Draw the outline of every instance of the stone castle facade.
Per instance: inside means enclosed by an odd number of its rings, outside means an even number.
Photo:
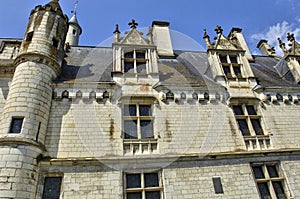
[[[210,198],[281,198],[300,198],[300,86],[300,47],[293,34],[288,34],[289,46],[278,40],[284,56],[277,55],[264,39],[257,44],[263,55],[251,55],[240,28],[233,28],[226,37],[221,27],[217,26],[215,42],[211,42],[205,30],[204,36],[207,52],[173,50],[168,22],[154,21],[146,36],[137,30],[138,24],[132,19],[129,31],[122,34],[116,25],[112,47],[89,47],[77,45],[82,31],[75,15],[70,19],[64,14],[57,0],[53,0],[44,6],[37,6],[32,10],[24,39],[0,39],[0,198],[10,199],[97,198],[153,199]]]

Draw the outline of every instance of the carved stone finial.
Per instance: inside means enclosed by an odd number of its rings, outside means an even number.
[[[120,33],[119,29],[119,25],[117,24],[116,23],[115,30],[113,33],[115,33],[113,34]]]
[[[284,42],[282,42],[282,41],[279,37],[278,40],[280,48],[284,51],[282,52],[286,52],[287,50],[286,51],[286,46]]]
[[[133,18],[132,21],[129,23],[127,24],[131,27],[130,28],[136,29],[137,25],[138,27],[138,22],[137,24]]]
[[[292,42],[296,41],[295,40],[294,34],[288,33],[287,32],[287,37],[288,41]]]
[[[222,30],[221,26],[217,25],[215,29],[216,33],[218,34],[222,34],[223,32],[223,28]]]
[[[207,38],[208,37],[209,39],[209,34],[208,36],[207,31],[208,30],[204,29],[204,34],[203,38]]]

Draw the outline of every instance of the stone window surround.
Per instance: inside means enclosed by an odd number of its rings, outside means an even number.
[[[141,134],[137,139],[125,139],[124,125],[124,121],[123,117],[124,111],[121,112],[122,118],[122,130],[123,146],[124,154],[128,155],[132,155],[136,154],[145,155],[154,153],[158,151],[158,143],[159,135],[156,131],[155,122],[155,101],[158,99],[151,97],[146,97],[142,98],[136,97],[132,97],[130,98],[124,97],[121,102],[122,104],[122,109],[124,110],[124,105],[130,105],[130,104],[134,105],[138,104],[147,105],[151,105],[152,112],[152,116],[148,118],[152,120],[151,126],[152,124],[153,134],[153,138],[141,138]],[[126,118],[129,119],[131,118]]]
[[[163,180],[161,171],[157,171],[149,170],[150,171],[145,170],[142,172],[135,172],[137,171],[131,172],[124,172],[123,184],[124,188],[124,198],[127,199],[131,199],[127,197],[128,192],[129,193],[141,193],[142,195],[142,199],[146,199],[146,192],[160,192],[159,197],[159,199],[163,199],[163,184],[162,180]],[[127,188],[127,175],[140,175],[140,186],[135,188]],[[158,186],[152,186],[146,187],[146,175],[149,174],[157,174],[158,184]]]
[[[45,182],[46,178],[61,178],[60,184],[61,184],[59,193],[60,193],[59,195],[61,196],[63,188],[63,185],[64,177],[63,173],[46,173],[41,176],[43,176],[42,179],[43,179],[42,181],[42,185],[43,189],[41,193],[42,195],[41,194],[42,199],[46,198],[44,196],[44,194]],[[47,197],[46,199],[48,199]]]
[[[19,116],[13,116],[11,119],[9,130],[9,132],[7,133],[14,134],[18,134],[22,133],[23,125],[24,127],[25,117]],[[15,131],[13,130],[17,124],[16,122],[19,121],[22,120],[21,123],[21,127],[19,131]]]
[[[218,53],[218,57],[221,68],[222,68],[223,74],[226,78],[234,79],[237,78],[237,79],[244,78],[246,76],[243,68],[243,64],[241,62],[240,55],[236,53],[228,53],[222,52],[224,53]],[[231,71],[227,75],[224,69],[225,67],[229,69]],[[227,61],[223,62],[221,58],[221,57],[225,57]],[[238,70],[240,74],[236,74]],[[235,61],[232,60],[235,58]]]
[[[272,148],[272,142],[271,144],[270,134],[267,132],[265,124],[262,118],[260,107],[258,102],[257,99],[235,99],[231,101],[230,106],[234,115],[236,120],[237,126],[244,138],[244,140],[247,150],[257,150],[268,149]],[[238,119],[245,120],[246,120],[248,129],[250,134],[251,135],[243,135],[242,131],[239,126]],[[251,121],[251,119],[258,120],[259,120],[259,123],[261,130],[262,135],[258,135],[255,131],[255,130]],[[234,110],[234,106],[241,106],[243,111],[243,115],[236,115]],[[249,115],[247,110],[247,106],[253,107],[257,114],[253,115]]]
[[[149,68],[148,70],[149,65],[148,60],[149,62],[148,55],[148,49],[144,48],[127,48],[129,49],[125,48],[122,51],[122,69],[123,73],[127,75],[132,74],[148,74],[149,72]],[[133,71],[125,71],[125,63],[132,63],[133,65]],[[138,71],[138,63],[141,63],[141,67],[142,65],[146,71]],[[139,58],[138,59],[137,54],[140,53],[144,54],[144,58]],[[131,53],[132,51],[132,57],[125,57],[126,55],[126,53]]]
[[[253,162],[255,163],[250,163],[252,173],[254,180],[255,181],[258,193],[262,199],[260,188],[258,184],[263,184],[267,183],[268,191],[270,195],[270,198],[272,198],[276,199],[278,195],[277,195],[276,191],[281,191],[279,190],[274,188],[274,184],[272,183],[277,183],[277,187],[278,185],[283,191],[284,197],[287,198],[287,186],[285,182],[285,176],[281,168],[280,162]],[[264,177],[257,177],[258,173],[255,172],[254,168],[260,168]],[[270,168],[276,169],[272,171],[276,173],[269,173],[272,172]],[[281,198],[283,197],[278,197]]]

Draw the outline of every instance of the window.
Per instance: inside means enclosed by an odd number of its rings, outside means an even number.
[[[76,35],[76,31],[77,30],[73,29],[73,35]]]
[[[124,153],[133,155],[134,154],[149,154],[157,150],[157,139],[155,134],[154,136],[154,125],[153,106],[152,104],[142,103],[137,102],[133,104],[125,104],[123,107],[123,139]]]
[[[244,138],[246,145],[247,149],[265,149],[270,148],[270,139],[268,135],[265,135],[263,129],[261,125],[261,117],[257,112],[257,110],[255,106],[251,105],[239,104],[241,105],[234,105],[232,106],[238,126]]]
[[[130,51],[125,53],[124,56],[124,72],[127,73],[147,73],[146,63],[147,63],[146,55],[146,51],[142,50],[133,50],[135,51]]]
[[[59,44],[59,40],[54,37],[52,40],[52,43],[53,47],[58,48]]]
[[[262,199],[285,199],[286,197],[284,189],[284,179],[279,171],[279,165],[276,163],[255,163],[251,165],[253,173],[257,186],[258,191]]]
[[[240,78],[244,77],[242,75],[241,64],[239,64],[238,59],[239,58],[235,55],[219,54],[219,58],[222,66],[223,71],[225,76],[229,78]]]
[[[23,122],[24,118],[12,118],[10,129],[9,133],[21,133],[22,127]]]
[[[46,177],[44,183],[44,188],[43,195],[42,199],[59,199],[60,197],[60,193],[61,187],[62,177]]]
[[[213,180],[213,184],[214,188],[216,194],[222,194],[224,193],[222,184],[221,179],[220,177],[216,177],[211,180]]]
[[[125,191],[126,199],[158,199],[162,198],[162,185],[160,175],[160,173],[156,172],[154,173],[135,173],[131,174],[127,173],[125,176]]]
[[[28,42],[32,41],[34,31],[33,33],[33,31],[28,33],[27,32],[26,39],[25,41]]]
[[[153,105],[145,104],[132,104],[128,105],[124,105],[123,117],[124,123],[124,138],[127,139],[141,139],[154,138],[153,127],[152,106]]]

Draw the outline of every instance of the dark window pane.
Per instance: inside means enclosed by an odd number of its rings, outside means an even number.
[[[221,178],[213,178],[213,182],[214,188],[216,194],[223,194],[224,193],[221,181]]]
[[[274,190],[278,199],[286,199],[286,197],[284,193],[284,188],[283,190],[282,182],[272,182]]]
[[[136,105],[124,105],[124,111],[123,109],[124,116],[136,116]]]
[[[148,138],[152,138],[154,137],[153,128],[153,122],[150,120],[141,120],[140,122],[141,134],[141,138],[143,139]]]
[[[34,32],[29,32],[26,37],[26,42],[32,41],[33,35]]]
[[[251,119],[251,122],[254,130],[257,136],[258,135],[263,135],[263,132],[260,124],[260,120],[258,119]]]
[[[136,58],[143,59],[145,59],[145,53],[143,52],[136,52]]]
[[[133,58],[133,52],[128,52],[124,54],[124,58]]]
[[[231,74],[229,66],[223,66],[223,69],[225,76],[231,76]]]
[[[142,199],[142,193],[127,193],[127,199]]]
[[[10,133],[20,133],[22,128],[23,120],[23,118],[12,118],[12,121],[10,129]]]
[[[146,199],[160,199],[160,191],[154,191],[152,192],[146,192]]]
[[[144,175],[145,183],[145,187],[159,187],[159,181],[158,174],[156,173],[145,173]]]
[[[255,179],[263,179],[266,177],[264,175],[262,166],[253,166],[252,168],[254,173]]]
[[[240,66],[234,66],[233,68],[234,72],[237,77],[241,77],[242,75],[241,71]]]
[[[136,63],[137,65],[137,72],[140,73],[147,73],[146,68],[146,62],[138,62]]]
[[[243,106],[233,106],[233,108],[235,115],[244,115],[244,113],[242,107]]]
[[[44,184],[43,199],[59,199],[60,195],[61,184],[62,178],[60,177],[46,177],[45,180]]]
[[[248,125],[245,119],[238,119],[237,121],[240,129],[244,137],[245,136],[249,136],[250,134],[249,130]]]
[[[58,48],[59,42],[59,40],[55,38],[54,39],[53,37],[52,42],[53,47]]]
[[[76,31],[77,30],[73,29],[73,35],[76,35]]]
[[[255,106],[246,106],[248,114],[249,115],[257,115],[256,111],[254,107]]]
[[[227,58],[227,56],[225,55],[219,55],[219,56],[221,63],[228,63]]]
[[[229,56],[231,63],[238,63],[237,60],[237,56]]]
[[[126,174],[126,188],[141,188],[141,175],[139,174]]]
[[[276,178],[279,177],[277,170],[276,165],[267,165],[267,169],[270,177],[272,178]]]
[[[124,123],[124,131],[125,133],[124,138],[127,139],[135,139],[139,138],[137,136],[137,121],[135,120],[125,120]]]
[[[268,185],[267,183],[258,183],[258,187],[260,194],[261,198],[264,199],[271,199]]]
[[[139,108],[140,112],[140,116],[151,116],[152,114],[152,112],[151,105],[140,105]]]
[[[124,70],[125,74],[127,72],[133,73],[134,71],[134,62],[124,62]]]

